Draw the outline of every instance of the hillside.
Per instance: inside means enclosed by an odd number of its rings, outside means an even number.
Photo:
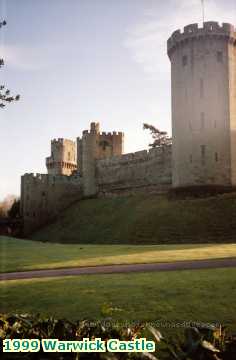
[[[127,197],[89,199],[78,202],[61,214],[56,222],[42,229],[31,236],[32,239],[44,241],[70,243],[131,244],[198,243],[211,242],[215,243],[224,242],[234,242],[236,237],[236,194],[233,193],[198,199],[174,200],[169,199],[165,196],[155,195],[143,195]]]

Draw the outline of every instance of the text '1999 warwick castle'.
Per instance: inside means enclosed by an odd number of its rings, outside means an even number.
[[[81,198],[98,195],[102,196],[114,194],[131,194],[139,191],[164,192],[173,187],[208,185],[236,186],[236,28],[230,24],[220,25],[216,22],[205,22],[202,27],[192,24],[185,27],[183,32],[176,30],[167,41],[168,56],[171,62],[172,116],[172,145],[123,155],[124,134],[120,132],[107,133],[100,132],[99,123],[91,123],[90,131],[85,130],[77,142],[61,138],[51,141],[51,156],[46,159],[47,174],[25,174],[21,180],[21,211],[24,221],[25,233],[29,232],[52,219],[62,210]]]

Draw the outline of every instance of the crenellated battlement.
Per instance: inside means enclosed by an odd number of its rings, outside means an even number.
[[[27,173],[22,176],[22,179],[24,179],[24,183],[30,185],[35,184],[33,185],[49,184],[53,185],[58,184],[63,184],[67,183],[74,184],[78,184],[76,185],[82,184],[82,178],[78,175],[73,175],[69,176],[65,175],[57,175],[34,173]]]
[[[124,133],[122,132],[115,132],[117,131],[109,132],[97,132],[93,130],[85,130],[82,132],[83,136],[84,136],[97,135],[103,137],[110,137],[108,138],[117,137],[124,137]]]
[[[69,144],[72,145],[76,143],[72,140],[63,138],[54,138],[56,139],[52,139],[51,142],[52,146],[54,144],[65,145]]]
[[[105,132],[99,133],[100,136],[107,137],[111,137],[109,138],[116,137],[123,137],[124,135],[124,133],[122,132],[118,132],[114,131],[112,132]]]
[[[203,27],[199,27],[198,23],[190,24],[184,27],[184,29],[182,32],[179,29],[172,33],[171,37],[167,40],[167,51],[170,58],[171,53],[176,49],[176,47],[183,43],[192,39],[200,39],[206,36],[212,36],[221,37],[235,44],[236,44],[236,29],[233,25],[228,23],[224,23],[221,25],[217,22],[211,21],[207,21],[209,22],[204,22]]]
[[[143,162],[148,161],[154,158],[162,158],[162,157],[171,153],[171,146],[167,146],[165,147],[161,147],[153,148],[148,150],[144,150],[131,153],[127,153],[122,155],[114,156],[108,158],[102,159],[97,160],[98,167],[99,166],[103,167],[112,166],[116,166],[114,165],[130,162],[128,163]]]
[[[56,139],[51,140],[51,144],[59,144],[63,145],[64,141],[64,139],[62,138],[56,138],[58,139],[54,138]]]

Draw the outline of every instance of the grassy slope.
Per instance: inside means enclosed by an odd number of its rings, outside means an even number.
[[[57,222],[43,229],[32,236],[33,239],[55,242],[85,243],[130,244],[194,243],[213,242],[234,242],[236,230],[236,194],[227,194],[223,195],[201,199],[183,200],[168,200],[165,196],[151,195],[104,199],[95,199],[85,200],[73,206],[62,214]]]
[[[44,243],[41,242],[10,238],[4,237],[0,237],[1,261],[0,272],[22,271],[25,270],[67,267],[118,264],[143,263],[190,260],[207,259],[215,258],[236,257],[236,244],[203,244],[181,245],[109,245],[84,245]]]
[[[71,319],[97,319],[102,317],[101,310],[105,303],[122,310],[113,313],[113,318],[127,321],[131,320],[183,322],[184,321],[221,322],[228,325],[236,330],[236,305],[235,301],[236,295],[236,269],[227,269],[186,271],[155,273],[123,274],[69,277],[64,278],[11,281],[0,283],[0,312],[33,312],[56,316],[60,318],[65,317]]]

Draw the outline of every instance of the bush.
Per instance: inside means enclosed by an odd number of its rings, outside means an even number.
[[[1,343],[3,339],[54,339],[70,341],[71,340],[81,340],[84,338],[100,338],[104,340],[110,339],[131,340],[135,338],[145,337],[149,340],[153,340],[157,343],[155,354],[147,353],[45,353],[41,352],[35,353],[3,353],[1,358],[5,360],[16,359],[39,359],[43,360],[52,359],[58,359],[62,360],[66,359],[85,360],[89,359],[118,360],[128,359],[175,360],[236,360],[236,339],[232,336],[226,335],[225,329],[210,326],[203,328],[186,328],[184,338],[180,341],[173,337],[169,340],[163,339],[159,331],[148,324],[139,324],[132,326],[126,326],[112,323],[110,319],[95,322],[87,321],[78,321],[73,323],[66,320],[59,320],[52,318],[43,318],[38,315],[32,316],[28,314],[20,315],[14,315],[0,314],[0,335]]]
[[[13,219],[18,218],[16,217],[20,217],[20,200],[15,200],[12,205],[10,209],[8,211],[8,216]]]

